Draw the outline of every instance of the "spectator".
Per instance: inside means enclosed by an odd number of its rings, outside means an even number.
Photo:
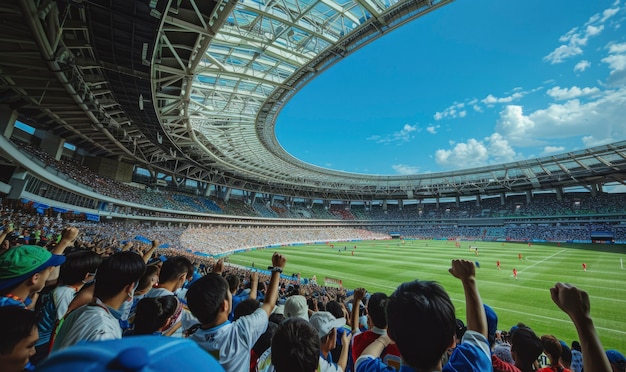
[[[369,298],[367,305],[367,313],[369,329],[363,333],[358,333],[353,337],[352,348],[352,354],[354,364],[365,348],[373,342],[379,337],[387,334],[387,321],[385,311],[388,300],[388,296],[380,292],[372,294]],[[401,360],[401,356],[396,344],[390,344],[381,354],[381,359],[385,364],[393,367],[399,369],[402,364]],[[355,303],[357,303],[356,299],[357,295],[355,290]]]
[[[280,275],[287,259],[275,252],[272,258],[271,277],[269,286],[263,305],[252,314],[241,318],[231,323],[227,321],[232,303],[232,295],[229,290],[227,281],[221,276],[222,267],[216,267],[215,271],[198,280],[191,285],[187,293],[188,306],[192,313],[200,322],[187,331],[188,336],[209,352],[213,352],[219,355],[219,362],[227,371],[244,371],[250,368],[250,352],[253,346],[259,338],[266,330],[269,316],[272,312],[278,297],[278,290]]]
[[[171,295],[169,296],[162,296],[154,298],[144,298],[137,304],[133,335],[151,335],[156,334],[171,335],[174,331],[173,327],[177,325],[177,320],[182,312],[183,308],[182,304],[176,296]],[[180,323],[178,323],[177,327],[180,327]]]
[[[537,359],[544,349],[540,339],[537,336],[531,329],[525,326],[520,326],[511,333],[511,353],[517,368],[523,372],[528,372],[536,370]]]
[[[538,372],[572,372],[568,369],[564,368],[560,362],[560,360],[562,353],[562,347],[560,343],[556,337],[552,335],[544,335],[541,337],[541,341],[545,353],[548,357],[550,361],[550,365],[544,368],[539,369]]]
[[[382,336],[368,346],[356,361],[356,372],[383,371],[395,370],[383,364],[379,357],[384,348],[395,341],[407,366],[402,366],[401,371],[442,371],[442,356],[454,342],[456,323],[454,307],[448,295],[440,285],[434,282],[415,281],[401,284],[390,298],[387,308],[388,336]],[[453,352],[448,363],[443,367],[443,371],[488,371],[492,369],[487,335],[487,327],[483,305],[475,282],[475,267],[473,261],[453,260],[450,273],[461,281],[465,292],[467,327],[462,342]]]
[[[132,252],[119,252],[107,259],[99,266],[96,278],[93,301],[69,313],[60,327],[56,338],[53,344],[52,353],[84,340],[91,341],[117,339],[122,337],[122,331],[119,321],[119,309],[125,302],[132,301],[134,291],[138,282],[145,270],[145,264],[142,257]]]
[[[572,372],[582,372],[583,364],[583,357],[581,351],[580,343],[577,341],[572,341],[571,346],[572,360],[571,364],[571,368]]]
[[[0,332],[2,336],[0,338],[0,370],[7,372],[17,372],[27,370],[32,370],[32,365],[29,364],[29,358],[35,354],[35,344],[38,338],[37,324],[38,320],[35,312],[25,309],[20,306],[2,306],[0,309]]]
[[[271,358],[272,364],[277,372],[313,372],[318,370],[320,354],[320,345],[317,331],[307,320],[297,317],[293,317],[287,319],[279,325],[272,339],[272,349],[281,351],[272,354]]]
[[[610,363],[613,372],[626,372],[626,359],[623,354],[616,350],[607,350],[606,355]]]
[[[65,256],[53,254],[38,246],[24,245],[12,249],[0,256],[0,306],[20,306],[25,308],[31,305],[36,296],[44,287],[49,278],[53,275],[55,268],[65,262]]]
[[[322,370],[332,369],[329,365],[340,371],[344,371],[347,365],[349,347],[343,348],[340,357],[336,364],[332,362],[331,351],[336,348],[337,332],[337,328],[345,326],[346,318],[336,318],[330,312],[321,311],[313,314],[310,318],[310,322],[317,331],[320,344],[320,366]],[[350,335],[345,331],[342,336],[342,345],[349,345]]]

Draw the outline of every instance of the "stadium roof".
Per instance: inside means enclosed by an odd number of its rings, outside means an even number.
[[[263,0],[217,1],[179,0],[77,0],[50,2],[11,0],[0,6],[0,29],[4,38],[0,46],[0,102],[18,110],[21,121],[59,136],[97,156],[115,158],[174,175],[179,181],[188,178],[227,187],[271,194],[318,199],[353,200],[410,199],[485,194],[595,184],[616,181],[624,183],[626,164],[626,141],[566,154],[469,170],[408,176],[374,176],[334,171],[304,163],[288,154],[276,141],[274,123],[283,105],[315,76],[374,39],[452,1],[344,0]]]

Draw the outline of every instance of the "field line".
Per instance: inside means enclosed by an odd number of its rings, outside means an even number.
[[[568,249],[563,249],[558,252],[552,255],[529,266],[519,271],[520,273],[526,271],[526,270],[538,265],[554,257],[567,250]]]

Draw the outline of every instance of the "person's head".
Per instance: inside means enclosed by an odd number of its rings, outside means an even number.
[[[135,293],[145,293],[155,286],[159,281],[159,268],[155,265],[147,265],[144,275],[140,278],[138,286]]]
[[[96,274],[96,271],[103,259],[96,253],[92,251],[82,250],[66,255],[66,262],[60,266],[60,271],[59,278],[62,283],[66,285],[72,285],[84,283],[94,279]]]
[[[401,284],[389,298],[387,309],[388,335],[397,345],[403,358],[409,366],[419,370],[426,370],[438,366],[442,356],[455,342],[456,326],[455,309],[446,291],[437,282],[417,280]]]
[[[39,292],[43,289],[47,280],[55,267],[64,263],[66,259],[65,256],[58,255],[54,255],[39,246],[27,245],[23,245],[12,249],[0,255],[0,294],[5,294],[11,292],[17,287],[21,287],[28,290],[29,295]]]
[[[183,308],[181,303],[175,295],[152,298],[144,298],[137,303],[135,321],[134,335],[146,335],[153,334],[157,332],[165,332],[174,325],[181,313]]]
[[[336,343],[337,327],[343,327],[346,323],[346,318],[337,318],[329,312],[323,311],[319,311],[310,316],[310,324],[318,331],[318,336],[322,351],[328,352],[336,347]]]
[[[214,273],[210,273],[196,281],[189,287],[187,294],[187,303],[190,310],[195,317],[203,324],[213,324],[223,319],[217,319],[221,313],[223,318],[225,313],[227,318],[230,311],[232,296],[226,280],[220,275]]]
[[[541,341],[537,336],[530,328],[521,326],[515,329],[511,334],[510,340],[511,342],[511,355],[515,361],[515,365],[523,372],[530,369],[543,350],[543,345]]]
[[[312,372],[316,370],[319,362],[320,348],[320,341],[317,330],[308,322],[301,318],[293,317],[287,319],[279,325],[272,339],[272,350],[280,350],[280,352],[271,352],[271,360],[273,365],[277,372]]]
[[[607,350],[606,355],[611,365],[613,372],[626,372],[626,359],[622,353],[616,350]]]
[[[304,320],[309,320],[308,310],[308,306],[307,301],[305,297],[301,295],[296,295],[288,297],[285,303],[283,312],[286,318],[292,318],[296,317],[306,319]]]
[[[175,256],[167,259],[163,264],[160,270],[159,281],[161,284],[168,283],[174,283],[174,289],[178,289],[182,287],[187,279],[193,277],[193,265],[188,258],[181,256]]]
[[[579,342],[577,341],[572,341],[571,345],[571,349],[576,351],[581,352],[581,346]]]
[[[124,292],[128,295],[129,299],[132,299],[133,293],[137,283],[145,271],[145,264],[141,256],[132,252],[126,251],[114,254],[102,262],[98,268],[94,289],[94,296],[104,301],[112,298]]]
[[[234,312],[234,320],[238,319],[242,316],[250,315],[259,308],[260,304],[259,300],[249,298],[242,301],[235,307]]]
[[[23,371],[30,358],[35,354],[35,343],[39,340],[38,327],[37,329],[38,318],[35,312],[16,306],[5,306],[0,308],[0,327],[2,335],[0,338],[0,368],[4,371]]]
[[[234,295],[236,293],[240,285],[240,280],[239,276],[233,274],[226,276],[226,279],[228,283],[230,292]]]
[[[572,360],[572,355],[570,347],[563,341],[559,339],[560,345],[561,343],[562,351],[560,361],[561,364],[566,368],[570,369],[571,364]]]
[[[385,329],[387,326],[387,322],[385,310],[387,305],[388,297],[385,293],[379,292],[372,294],[369,299],[367,305],[367,312],[368,316],[371,320],[372,324],[376,327],[380,329]]]
[[[560,343],[556,337],[552,335],[542,335],[541,337],[541,341],[544,350],[546,354],[553,363],[557,363],[562,353],[562,347]]]
[[[326,311],[330,312],[337,319],[346,317],[345,316],[344,311],[342,306],[338,301],[332,300],[327,303],[326,307]],[[355,310],[358,311],[358,309]]]

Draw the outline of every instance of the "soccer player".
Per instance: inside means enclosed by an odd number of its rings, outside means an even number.
[[[584,272],[588,271],[587,270],[587,265],[586,263],[582,263],[582,267]]]
[[[517,272],[516,268],[513,268],[513,275],[516,280],[517,278]]]
[[[501,270],[501,265],[499,260],[497,260],[496,265],[498,270]]]
[[[522,254],[520,253],[519,255],[518,253],[518,257],[521,262],[522,258]]]

